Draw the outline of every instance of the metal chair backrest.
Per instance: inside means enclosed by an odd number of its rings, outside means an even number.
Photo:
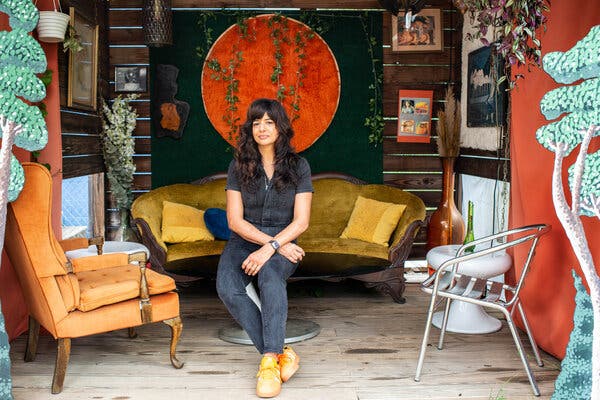
[[[437,292],[440,280],[443,278],[445,282],[454,282],[454,277],[460,263],[520,245],[530,241],[530,244],[526,259],[516,285],[513,290],[515,296],[506,304],[509,305],[516,299],[524,283],[525,276],[527,275],[539,238],[550,230],[550,226],[545,224],[537,224],[516,228],[478,239],[461,246],[457,251],[455,257],[442,263],[436,272],[425,281],[423,282],[423,286],[428,286],[434,278],[436,280],[433,290]],[[475,251],[471,253],[465,253],[466,250],[475,245]],[[446,275],[450,267],[452,267],[451,275]],[[490,243],[490,247],[484,248],[485,243]]]

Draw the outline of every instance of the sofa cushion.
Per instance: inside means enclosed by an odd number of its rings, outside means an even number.
[[[397,226],[400,218],[407,205],[402,205],[378,201],[360,196],[358,196],[351,215],[347,225],[340,238],[351,238],[382,245],[387,246],[391,235]]]
[[[163,201],[162,220],[162,241],[169,243],[191,242],[201,240],[214,240],[214,237],[207,228],[204,222],[204,211],[195,208],[187,205],[167,201]]]
[[[380,259],[384,260],[388,260],[388,248],[385,246],[364,241],[355,239],[333,238],[315,238],[305,239],[302,235],[298,241],[298,245],[304,249],[308,253],[328,253],[351,254],[367,257]]]
[[[309,227],[301,236],[308,239],[333,238],[339,238],[344,229],[351,214],[356,198],[359,193],[360,187],[349,182],[338,179],[330,178],[326,178],[313,181],[314,192],[312,201]]]
[[[223,240],[229,240],[231,234],[231,230],[229,229],[226,212],[225,210],[218,208],[207,208],[204,213],[204,221],[207,228],[216,239]]]
[[[207,241],[185,242],[173,244],[168,246],[167,263],[171,263],[178,260],[192,258],[216,255],[220,256],[227,242],[218,240],[219,241]]]

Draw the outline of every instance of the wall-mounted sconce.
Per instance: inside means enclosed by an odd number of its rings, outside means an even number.
[[[144,0],[143,13],[143,19],[144,41],[148,46],[155,47],[159,47],[168,45],[172,45],[172,17],[171,0]]]
[[[399,12],[411,12],[416,15],[424,6],[425,4],[424,0],[379,0],[380,5],[388,11],[394,15],[397,16]]]
[[[467,3],[469,3],[468,1],[464,0],[453,0],[453,5],[464,15],[468,12],[469,22],[472,26],[475,22],[476,17],[474,7],[470,7]]]
[[[405,28],[409,29],[414,18],[424,7],[424,0],[379,0],[379,3],[388,11],[394,15],[397,16],[399,12],[403,12],[405,20]]]

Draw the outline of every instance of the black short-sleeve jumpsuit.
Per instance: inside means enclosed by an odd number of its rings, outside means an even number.
[[[253,252],[259,249],[260,245],[245,240],[233,231],[219,261],[217,276],[217,289],[219,296],[235,319],[246,332],[260,353],[282,353],[284,344],[288,305],[287,298],[286,282],[298,266],[276,252],[257,273],[257,282],[260,294],[261,310],[247,294],[246,286],[254,279],[242,270],[242,262]],[[292,222],[294,213],[295,197],[297,193],[313,192],[310,167],[305,158],[299,157],[296,167],[299,179],[296,186],[289,186],[280,191],[276,190],[261,167],[259,177],[254,188],[249,189],[240,184],[234,168],[234,160],[229,166],[226,190],[232,190],[241,192],[244,211],[244,219],[261,231],[271,236],[275,236]]]

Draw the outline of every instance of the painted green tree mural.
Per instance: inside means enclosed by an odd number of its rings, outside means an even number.
[[[593,324],[594,324],[592,307],[590,297],[580,277],[572,270],[576,290],[575,301],[576,305],[573,318],[574,326],[571,333],[565,356],[561,363],[561,371],[555,382],[555,391],[550,400],[586,400],[590,399],[590,395],[592,375],[591,368],[592,344],[593,340],[592,333]]]
[[[552,196],[557,215],[565,231],[580,265],[589,287],[594,317],[592,356],[592,384],[591,399],[600,399],[600,278],[597,272],[581,219],[582,216],[600,218],[600,151],[588,153],[589,147],[593,137],[600,135],[600,25],[592,28],[587,35],[568,51],[548,53],[543,59],[543,69],[557,82],[567,84],[583,79],[582,83],[560,87],[549,92],[543,97],[540,104],[542,112],[547,119],[554,121],[538,129],[536,134],[538,142],[555,154],[552,183]],[[579,146],[576,162],[569,167],[569,187],[571,194],[571,206],[567,201],[562,180],[563,160]]]
[[[38,11],[31,0],[0,0],[0,11],[9,15],[10,31],[0,31],[0,137],[2,141],[0,152],[0,255],[3,249],[6,220],[7,203],[16,199],[22,189],[24,181],[23,169],[12,153],[13,145],[32,151],[42,149],[46,144],[48,135],[45,122],[38,107],[27,104],[24,100],[31,102],[41,101],[46,95],[45,86],[35,74],[45,72],[47,64],[45,55],[39,43],[29,34],[36,26],[38,19]],[[2,314],[0,312],[0,399],[12,399],[9,351],[9,345]]]

